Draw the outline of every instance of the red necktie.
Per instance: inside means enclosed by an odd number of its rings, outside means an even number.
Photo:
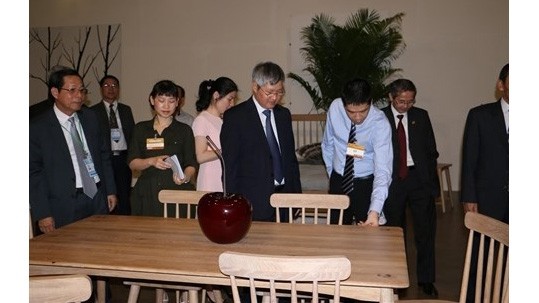
[[[398,175],[400,179],[405,179],[408,173],[407,160],[407,153],[406,136],[404,127],[402,122],[402,118],[405,116],[401,114],[402,115],[396,115],[399,120],[398,124],[397,129],[399,148],[399,168]]]

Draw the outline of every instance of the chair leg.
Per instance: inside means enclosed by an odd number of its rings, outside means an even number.
[[[106,282],[103,280],[97,280],[97,301],[101,303],[105,303],[106,301]]]
[[[198,298],[198,291],[196,290],[189,290],[189,303],[197,303],[199,299]]]
[[[440,168],[439,170],[438,168],[438,173],[440,192],[440,198],[442,206],[442,212],[445,213],[445,193],[443,183],[443,173]]]
[[[216,303],[222,303],[224,302],[223,298],[222,293],[219,289],[213,289],[213,292],[215,300]]]
[[[448,190],[449,199],[451,206],[452,209],[453,207],[452,190],[450,174],[449,168],[448,168],[446,169],[445,170],[445,174]]]
[[[127,303],[137,303],[140,290],[140,286],[138,285],[131,285],[130,288],[128,299]]]
[[[157,303],[161,303],[163,302],[164,294],[164,290],[162,289],[156,289],[155,294],[155,302]]]

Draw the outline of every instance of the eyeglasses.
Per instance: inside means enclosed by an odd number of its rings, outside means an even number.
[[[111,84],[105,83],[107,84],[103,84],[102,87],[107,88],[116,88],[119,86],[116,84]]]
[[[405,105],[407,106],[415,104],[415,99],[413,100],[408,101],[400,100],[395,100],[395,102],[399,105]]]
[[[285,95],[285,91],[271,92],[272,93],[268,92],[267,92],[259,86],[259,88],[265,95],[265,96],[269,98],[269,97],[273,96],[277,97],[281,97]]]
[[[68,89],[64,88],[60,88],[60,90],[64,90],[68,92],[70,95],[74,95],[77,92],[79,92],[84,95],[88,94],[88,89],[84,87],[80,87],[82,88],[72,88]]]

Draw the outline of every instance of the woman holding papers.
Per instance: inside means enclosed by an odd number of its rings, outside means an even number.
[[[198,99],[196,102],[196,108],[199,113],[194,120],[192,127],[195,138],[196,157],[200,167],[195,188],[199,191],[212,191],[223,192],[222,177],[222,170],[220,161],[215,153],[208,144],[206,137],[208,135],[220,150],[221,147],[219,137],[223,122],[222,117],[223,113],[234,104],[237,98],[237,94],[238,88],[234,81],[226,77],[220,77],[215,80],[205,80],[199,86]]]
[[[127,160],[131,169],[141,171],[140,176],[132,191],[131,197],[132,215],[163,216],[163,206],[158,200],[158,192],[163,189],[170,189],[193,190],[194,186],[189,182],[195,176],[198,165],[195,154],[195,148],[193,132],[189,126],[179,122],[174,119],[178,107],[179,93],[175,83],[168,80],[162,80],[155,84],[150,94],[149,99],[150,104],[155,113],[154,119],[137,123],[134,129]],[[166,159],[175,154],[184,174],[183,178],[173,172],[171,162]]]

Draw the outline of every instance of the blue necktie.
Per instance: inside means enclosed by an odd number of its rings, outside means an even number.
[[[346,155],[345,165],[343,174],[342,187],[343,193],[348,194],[353,190],[354,167],[354,157],[352,156]],[[351,123],[351,129],[349,135],[348,143],[356,143],[355,135],[356,127],[354,123]]]
[[[265,125],[266,131],[266,136],[270,149],[272,157],[273,168],[274,174],[274,178],[279,184],[282,182],[283,178],[282,166],[281,155],[279,147],[271,124],[271,110],[264,110],[263,113],[266,117]]]

